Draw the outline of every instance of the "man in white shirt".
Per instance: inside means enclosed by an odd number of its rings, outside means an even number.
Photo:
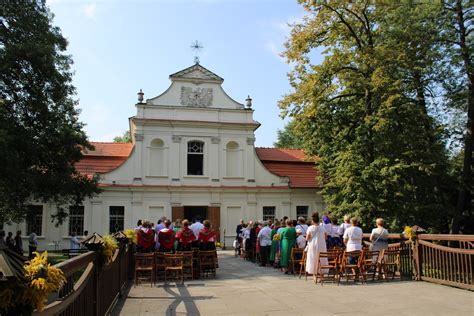
[[[80,243],[77,236],[75,232],[72,232],[71,234],[70,245],[70,249],[73,250],[79,250],[80,248]]]
[[[260,250],[261,266],[266,266],[268,259],[269,252],[272,243],[271,236],[272,229],[269,227],[269,223],[267,221],[263,221],[262,226],[257,237],[260,246]]]
[[[199,233],[204,227],[204,226],[201,222],[201,221],[200,217],[197,217],[196,216],[195,221],[190,227],[190,228],[193,232],[196,237],[196,241],[192,243],[195,245],[192,247],[196,246],[199,235]]]
[[[352,251],[362,250],[362,246],[363,232],[361,228],[357,227],[358,223],[357,219],[355,218],[351,218],[350,223],[351,221],[351,227],[350,227],[345,230],[343,239],[346,246],[346,250],[347,252]],[[355,258],[350,256],[350,260],[349,260],[351,264],[355,264]]]
[[[308,225],[306,223],[305,219],[303,217],[299,217],[298,219],[298,223],[295,228],[296,229],[300,228],[302,232],[302,236],[306,236],[307,231],[308,229]]]

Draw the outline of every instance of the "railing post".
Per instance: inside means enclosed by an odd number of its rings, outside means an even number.
[[[101,256],[97,255],[94,261],[94,272],[93,276],[94,282],[94,314],[95,316],[99,316],[100,314],[100,305],[99,298],[100,288],[99,290],[100,284],[99,279],[100,267],[99,263],[100,257]]]
[[[420,244],[419,246],[418,238],[416,238],[413,244],[413,240],[412,242],[412,250],[414,262],[414,274],[413,278],[418,281],[421,280],[421,267],[422,269],[421,261]]]

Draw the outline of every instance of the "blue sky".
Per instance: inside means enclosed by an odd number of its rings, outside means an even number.
[[[48,3],[55,16],[53,24],[60,27],[64,36],[69,40],[69,52],[73,57],[74,83],[82,112],[79,119],[88,125],[84,128],[92,141],[110,141],[128,129],[128,118],[135,115],[136,94],[141,87],[147,99],[157,96],[167,89],[170,83],[168,76],[193,64],[193,52],[189,46],[198,39],[204,46],[200,59],[202,65],[225,79],[223,87],[230,96],[243,104],[248,94],[253,98],[254,118],[263,125],[256,132],[256,146],[272,146],[276,138],[277,129],[285,125],[279,116],[278,101],[290,89],[286,75],[292,68],[277,54],[283,50],[283,44],[290,31],[287,23],[298,21],[304,14],[303,8],[293,0],[215,0],[137,1],[105,0],[91,1],[51,0]]]

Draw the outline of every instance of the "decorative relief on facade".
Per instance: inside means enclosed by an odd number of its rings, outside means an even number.
[[[220,142],[220,137],[211,137],[211,143],[214,144],[219,144]]]
[[[247,137],[247,144],[250,145],[254,145],[255,141],[255,138],[253,137]]]
[[[198,88],[194,89],[190,87],[181,87],[181,105],[187,106],[202,107],[206,107],[211,106],[213,98],[213,88]]]
[[[172,138],[173,143],[180,143],[182,138],[181,136],[173,135]]]

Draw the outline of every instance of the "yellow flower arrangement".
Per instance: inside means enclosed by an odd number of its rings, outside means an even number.
[[[28,284],[27,293],[28,296],[37,310],[40,311],[44,308],[44,305],[50,293],[54,292],[59,290],[66,280],[63,271],[48,263],[48,253],[46,251],[41,254],[37,252],[34,252],[35,256],[32,260],[26,262],[24,266],[24,275]]]
[[[280,235],[279,234],[275,234],[273,237],[273,241],[280,241]]]
[[[118,243],[115,238],[111,235],[107,235],[103,237],[104,244],[103,242],[102,249],[102,253],[106,258],[107,263],[108,262],[112,262],[111,261],[116,249],[118,248]]]
[[[132,244],[137,244],[137,235],[135,230],[131,229],[126,229],[124,232],[124,233],[127,237],[129,243]]]
[[[409,240],[414,241],[416,237],[416,232],[412,230],[410,226],[406,226],[404,230],[404,234],[406,238],[411,239]]]
[[[216,242],[215,245],[216,247],[221,248],[223,247],[223,244],[219,242]]]

